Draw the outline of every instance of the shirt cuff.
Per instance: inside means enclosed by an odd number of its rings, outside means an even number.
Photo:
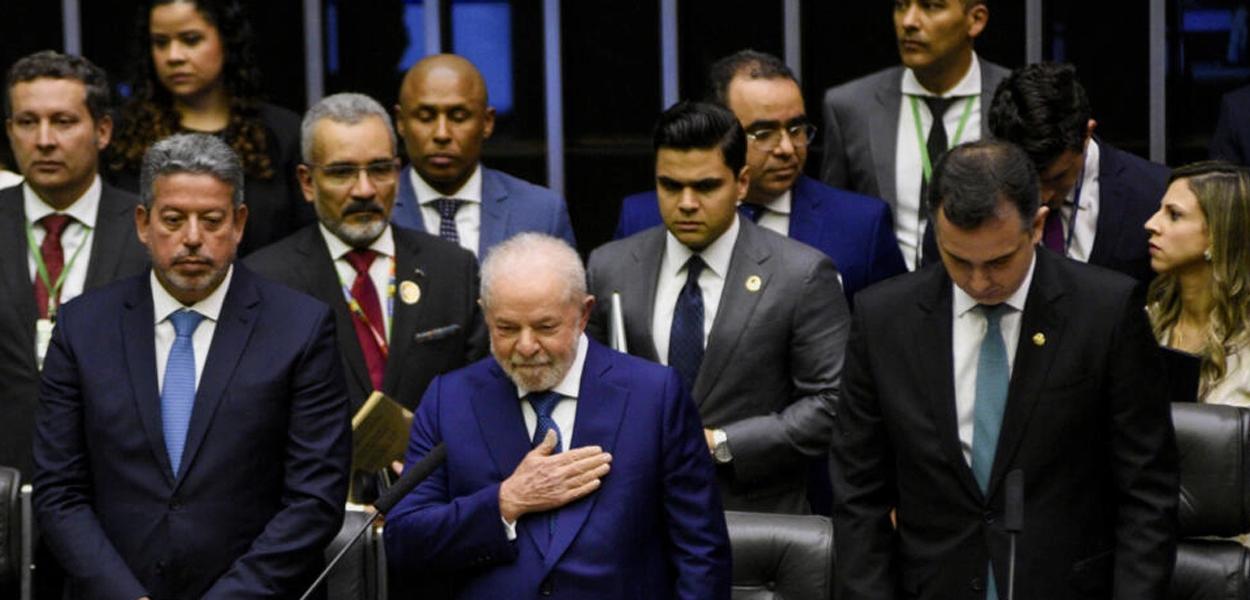
[[[516,529],[516,522],[508,522],[505,518],[501,516],[501,522],[503,523],[507,540],[510,542],[515,540],[517,536]]]

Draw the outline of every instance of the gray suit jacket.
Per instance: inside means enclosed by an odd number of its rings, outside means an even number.
[[[849,312],[831,260],[817,250],[742,220],[718,309],[708,338],[704,358],[692,393],[706,428],[724,428],[734,460],[719,469],[718,479],[727,510],[807,513],[806,485],[808,458],[827,454],[849,323]],[[590,291],[599,299],[587,332],[601,342],[607,338],[610,294],[617,290],[621,295],[629,352],[650,360],[659,360],[651,334],[655,293],[667,230],[658,226],[598,248],[590,257],[588,275]],[[745,282],[758,276],[761,285],[753,292]]]
[[[895,66],[829,89],[825,94],[823,112],[825,126],[821,178],[828,185],[882,198],[894,209],[897,199],[895,176],[900,103],[902,99],[901,84],[904,67]],[[988,112],[996,87],[1011,71],[979,58],[982,82],[981,115],[981,137],[990,137]]]

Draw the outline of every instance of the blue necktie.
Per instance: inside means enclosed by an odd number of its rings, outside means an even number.
[[[740,215],[754,223],[757,223],[765,208],[764,206],[757,204],[743,202],[737,205],[737,210]]]
[[[196,372],[195,357],[192,335],[205,316],[189,310],[179,310],[169,316],[169,320],[174,326],[176,337],[170,350],[164,375],[161,397],[161,408],[164,438],[174,476],[178,475],[196,392]]]
[[[686,263],[687,279],[679,294],[675,307],[670,332],[668,355],[668,363],[678,372],[688,392],[692,390],[700,368],[704,353],[704,307],[702,295],[698,280],[705,265],[700,256],[695,254]]]
[[[563,396],[557,392],[551,391],[530,393],[526,397],[537,415],[537,422],[531,444],[536,447],[542,442],[548,430],[554,431],[556,435],[556,445],[553,450],[553,454],[561,452],[562,434],[558,426],[552,417],[552,412]],[[545,541],[549,544],[554,534],[556,513],[557,509],[553,509],[547,513],[547,537]]]
[[[980,309],[987,322],[986,334],[981,343],[978,357],[974,411],[974,431],[972,449],[972,471],[982,491],[988,494],[988,486],[1006,404],[1010,374],[1005,345],[1000,326],[1001,318],[1011,309],[1006,303],[992,306],[982,305]],[[992,563],[987,563],[987,600],[998,600]]]
[[[464,201],[448,198],[440,198],[434,201],[435,205],[440,216],[439,237],[455,243],[459,243],[458,232],[456,226],[455,217]]]

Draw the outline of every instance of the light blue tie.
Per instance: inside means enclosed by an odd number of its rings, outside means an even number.
[[[988,493],[988,486],[1004,414],[1010,376],[1010,370],[1000,325],[1001,318],[1011,309],[1006,303],[992,306],[983,305],[979,307],[987,322],[986,333],[981,343],[978,357],[974,411],[974,431],[972,449],[972,470],[982,493]],[[991,562],[987,564],[987,600],[997,600],[998,596]]]
[[[179,469],[195,398],[196,386],[195,356],[192,335],[205,316],[189,310],[180,310],[169,315],[169,320],[174,326],[176,337],[169,353],[164,376],[161,397],[161,408],[164,438],[173,474],[177,476]]]

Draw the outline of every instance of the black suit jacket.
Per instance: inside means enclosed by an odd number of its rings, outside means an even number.
[[[392,225],[397,257],[397,286],[408,280],[420,286],[421,294],[418,303],[407,304],[396,294],[389,344],[389,354],[383,381],[383,391],[410,409],[415,408],[430,381],[436,376],[475,361],[485,355],[488,347],[487,336],[478,304],[477,264],[473,254],[457,245],[427,234]],[[345,371],[353,410],[359,408],[373,390],[365,361],[332,259],[318,226],[314,224],[248,257],[245,263],[257,273],[315,297],[332,307],[335,314],[337,340]],[[459,330],[452,335],[422,343],[413,343],[414,335],[448,325],[459,325]]]
[[[1017,599],[1163,599],[1173,563],[1178,486],[1176,449],[1155,342],[1128,278],[1039,249],[1032,284],[1026,301],[1002,427],[987,494],[982,493],[962,452],[957,430],[952,351],[952,282],[939,264],[886,282],[858,295],[833,438],[837,580],[841,600],[900,598],[984,599],[987,561],[992,560],[1000,598],[1006,598],[1009,538],[1002,526],[1005,475],[1018,468],[1024,473],[1024,529],[1018,540]],[[890,510],[897,508],[898,530],[890,524]]]
[[[0,297],[5,299],[6,309],[0,312],[0,452],[0,464],[20,468],[27,479],[31,476],[31,446],[39,379],[35,353],[35,325],[38,315],[28,263],[29,252],[24,225],[26,218],[21,185],[0,190]],[[134,230],[134,210],[139,201],[137,196],[103,184],[96,224],[91,239],[91,252],[83,291],[94,289],[114,280],[143,272],[149,265],[146,250],[139,242]]]

